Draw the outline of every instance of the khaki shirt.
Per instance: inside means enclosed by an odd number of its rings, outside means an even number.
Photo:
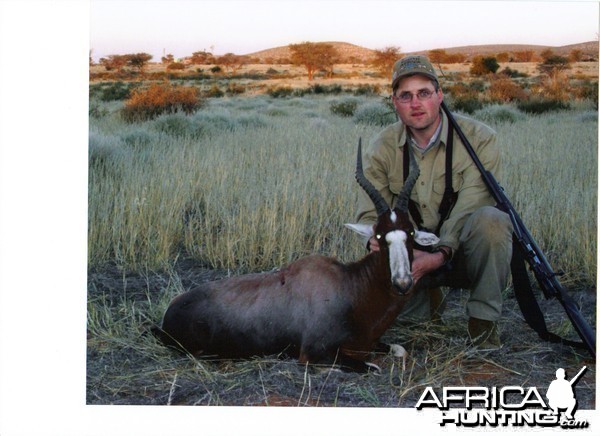
[[[458,193],[458,199],[450,215],[440,229],[440,245],[449,246],[454,250],[458,250],[460,233],[468,216],[478,208],[495,204],[477,168],[456,133],[454,131],[452,164],[453,172],[453,190]],[[394,205],[398,194],[403,186],[403,151],[408,139],[405,125],[400,121],[383,130],[375,137],[364,156],[364,171],[366,176],[389,204]],[[424,154],[413,145],[412,149],[421,171],[410,198],[418,205],[423,221],[422,226],[431,231],[435,230],[440,220],[439,209],[445,187],[445,155],[449,121],[442,111],[442,129],[437,143]],[[485,168],[493,174],[497,179],[501,179],[500,166],[500,156],[495,144],[496,133],[488,126],[475,120],[455,114],[456,120]],[[361,191],[357,216],[357,222],[374,225],[377,217],[373,203],[365,193]]]

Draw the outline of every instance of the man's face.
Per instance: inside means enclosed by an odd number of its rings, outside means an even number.
[[[416,75],[401,79],[399,84],[394,94],[393,101],[399,117],[403,123],[414,131],[419,131],[423,133],[433,133],[437,127],[437,121],[439,117],[440,106],[443,99],[443,95],[441,89],[436,92],[435,87],[430,79],[421,75]],[[408,102],[403,102],[399,100],[402,95],[410,97],[412,94],[412,99]],[[421,97],[429,92],[432,93],[429,98],[419,99],[419,93]]]

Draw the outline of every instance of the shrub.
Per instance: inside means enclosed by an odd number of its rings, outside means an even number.
[[[154,124],[155,129],[163,133],[176,137],[199,136],[201,129],[198,129],[197,125],[193,122],[191,118],[182,114],[167,114],[159,116],[155,121]]]
[[[193,115],[192,119],[195,126],[195,132],[198,136],[200,133],[215,134],[222,132],[235,130],[238,124],[236,120],[231,115],[228,110],[211,110],[209,111],[200,111]]]
[[[290,87],[272,87],[267,90],[268,95],[269,95],[274,98],[283,98],[291,96],[294,90]]]
[[[527,98],[527,95],[523,88],[508,78],[500,78],[492,82],[488,91],[489,92],[490,100],[500,102],[521,101]]]
[[[105,108],[100,107],[98,104],[90,103],[89,110],[89,117],[96,118],[101,118],[107,115],[108,115],[109,111]]]
[[[246,88],[243,86],[235,83],[229,82],[227,88],[226,93],[229,95],[236,95],[245,93]]]
[[[452,99],[451,107],[454,110],[460,111],[471,114],[483,107],[483,103],[475,97],[463,96],[457,97]]]
[[[485,75],[491,73],[495,73],[500,67],[495,57],[491,57],[475,56],[473,59],[471,68],[470,69],[470,74],[478,76]]]
[[[339,94],[343,91],[341,85],[326,85],[316,84],[310,87],[310,92],[314,94]]]
[[[136,89],[130,98],[125,103],[122,113],[124,119],[129,122],[134,122],[152,119],[163,114],[172,114],[180,111],[189,114],[196,110],[201,104],[198,93],[198,89],[194,87],[178,86],[173,85],[168,84],[155,84],[146,89]]]
[[[240,116],[237,120],[240,126],[251,129],[252,128],[263,128],[269,126],[269,122],[267,120],[264,115],[256,114],[246,115]]]
[[[219,87],[217,84],[213,84],[209,90],[205,92],[205,96],[209,98],[220,98],[224,96],[225,94]]]
[[[167,70],[185,70],[185,68],[186,68],[184,64],[179,62],[175,62],[173,63],[172,63],[167,66]]]
[[[330,110],[333,114],[344,117],[349,117],[353,116],[355,112],[359,102],[355,99],[345,99],[340,101],[333,101],[330,105]]]
[[[100,88],[99,97],[100,101],[110,101],[123,100],[129,98],[131,90],[133,86],[120,81],[115,82],[104,85]]]
[[[139,129],[134,130],[124,133],[120,136],[123,142],[128,145],[133,147],[146,146],[152,141],[153,137],[151,133],[144,129],[139,128]]]
[[[593,82],[589,80],[585,80],[577,85],[572,87],[572,91],[575,97],[579,99],[585,100],[589,100],[593,102],[596,108],[598,107],[598,82]]]
[[[523,78],[528,77],[528,74],[524,73],[522,73],[517,70],[512,69],[507,66],[502,71],[501,69],[500,74],[505,75],[511,78]]]
[[[528,113],[535,114],[539,114],[551,111],[570,109],[570,104],[566,102],[555,100],[540,98],[535,98],[529,100],[520,102],[517,104],[517,108],[522,111]]]
[[[359,123],[379,126],[383,126],[391,124],[397,121],[396,115],[394,109],[388,104],[382,102],[377,102],[367,103],[357,108],[353,117],[354,123]]]
[[[265,114],[269,116],[276,117],[288,116],[289,114],[287,111],[281,108],[273,107],[268,107],[264,112]]]
[[[512,123],[524,119],[525,115],[517,109],[511,106],[503,105],[492,105],[476,111],[473,116],[479,120],[486,122],[505,123]]]
[[[363,84],[359,85],[353,90],[353,94],[357,96],[370,95],[378,95],[381,91],[381,89],[379,85]]]

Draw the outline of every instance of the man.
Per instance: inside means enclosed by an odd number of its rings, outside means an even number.
[[[501,346],[497,329],[497,322],[501,316],[503,291],[507,283],[512,252],[512,225],[507,214],[498,210],[475,165],[441,109],[443,95],[434,68],[425,56],[407,56],[394,64],[392,79],[392,100],[400,121],[386,128],[374,138],[365,157],[365,174],[389,204],[393,205],[407,175],[403,162],[407,161],[408,152],[413,153],[419,165],[420,175],[411,195],[411,219],[420,227],[437,233],[441,240],[432,252],[415,250],[412,271],[415,285],[405,314],[418,317],[431,312],[428,289],[442,285],[471,289],[470,297],[467,304],[468,332],[473,343],[482,348],[497,348]],[[495,145],[495,132],[488,126],[463,116],[454,116],[485,167],[497,177],[501,176],[500,157]],[[452,169],[451,183],[455,196],[455,202],[446,218],[440,216],[440,207],[446,185],[445,168],[449,163]],[[361,194],[357,219],[363,224],[373,224],[377,218],[372,203],[365,194]],[[367,244],[370,251],[379,250],[376,239],[372,237]],[[446,148],[452,148],[451,161],[446,162]]]

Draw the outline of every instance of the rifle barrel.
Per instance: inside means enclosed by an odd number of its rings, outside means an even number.
[[[485,184],[499,207],[509,215],[513,224],[514,232],[525,256],[546,298],[556,297],[563,307],[576,331],[591,354],[595,357],[595,334],[583,317],[575,301],[569,296],[556,278],[556,274],[517,213],[501,187],[490,172],[486,170],[462,130],[444,102],[442,101],[441,106],[462,142],[478,169]]]

